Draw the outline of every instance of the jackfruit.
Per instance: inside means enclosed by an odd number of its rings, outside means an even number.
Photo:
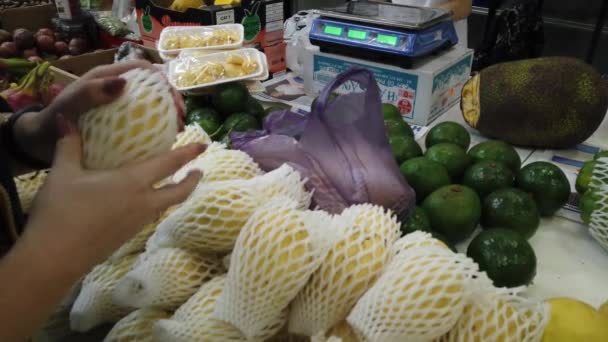
[[[461,105],[464,118],[469,125],[489,137],[499,139],[514,145],[539,148],[569,148],[585,141],[595,132],[604,119],[608,106],[608,85],[594,68],[580,60],[563,57],[548,57],[504,63],[490,66],[471,78],[463,87]]]

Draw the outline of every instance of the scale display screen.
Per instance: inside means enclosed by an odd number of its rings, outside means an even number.
[[[337,36],[341,36],[343,31],[343,28],[336,26],[326,25],[324,29],[324,33],[330,35]]]
[[[392,46],[396,46],[398,42],[398,37],[390,35],[380,34],[377,37],[377,41],[382,44],[384,44]]]
[[[365,31],[350,29],[348,32],[348,38],[360,40],[364,40],[367,39],[367,32]]]

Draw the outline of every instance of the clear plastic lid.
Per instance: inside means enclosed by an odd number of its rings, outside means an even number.
[[[171,61],[169,65],[169,81],[180,91],[191,91],[230,82],[246,80],[259,80],[268,78],[268,64],[265,55],[257,50],[252,48],[221,52],[200,56],[194,56],[181,58]]]
[[[220,50],[235,49],[242,46],[244,38],[244,27],[240,24],[224,24],[226,25],[204,26],[173,26],[164,28],[160,36],[158,46],[159,51],[165,53],[178,53],[185,50]]]

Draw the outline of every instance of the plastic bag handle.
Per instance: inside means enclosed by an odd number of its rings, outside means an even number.
[[[373,76],[372,72],[364,68],[358,67],[352,67],[347,71],[339,75],[325,87],[318,97],[314,108],[312,108],[313,113],[323,113],[324,117],[325,108],[327,105],[328,100],[333,92],[348,81],[354,81],[359,83],[360,87],[367,90],[363,95],[369,99],[380,98],[380,92],[377,84]]]

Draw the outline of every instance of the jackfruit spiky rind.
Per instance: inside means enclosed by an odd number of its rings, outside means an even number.
[[[471,119],[466,117],[470,111],[464,111],[466,121],[483,134],[489,137],[503,140],[514,145],[543,148],[568,148],[585,141],[595,132],[605,117],[608,106],[608,86],[593,67],[577,59],[562,57],[549,57],[498,64],[481,70],[478,94],[479,100],[479,112],[478,122],[471,124]],[[477,95],[475,91],[463,95],[463,108],[472,97]],[[465,86],[466,92],[470,87]],[[474,78],[469,82],[475,82]]]

